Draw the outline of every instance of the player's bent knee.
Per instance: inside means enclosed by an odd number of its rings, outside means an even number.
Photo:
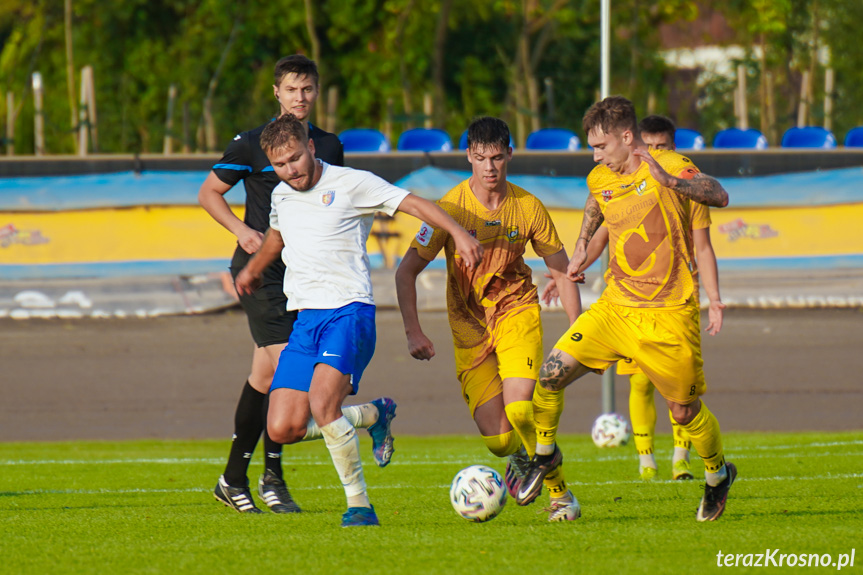
[[[267,427],[267,431],[270,438],[277,443],[286,444],[292,444],[300,442],[304,437],[307,431],[307,425],[297,425],[286,420],[281,421],[269,421]]]
[[[289,428],[278,428],[268,427],[268,433],[270,437],[274,442],[282,444],[292,444],[300,442],[306,434],[306,428],[299,429],[295,427]]]
[[[688,425],[699,414],[701,407],[701,400],[685,405],[672,402],[668,402],[671,415],[675,422],[682,426]]]
[[[512,430],[503,434],[491,436],[482,436],[484,442],[491,453],[498,457],[505,457],[517,451],[521,444],[521,440],[515,432]]]

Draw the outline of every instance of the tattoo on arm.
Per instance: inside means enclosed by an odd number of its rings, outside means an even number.
[[[569,376],[571,369],[563,360],[561,351],[554,349],[542,366],[540,372],[540,385],[544,388],[551,391],[561,391],[570,381]]]
[[[721,184],[714,178],[705,174],[698,173],[691,179],[677,178],[677,184],[673,189],[682,195],[696,202],[706,205],[716,207],[725,207],[728,203],[728,194]]]
[[[579,240],[583,239],[589,242],[604,220],[604,217],[597,201],[591,194],[587,199],[584,211],[584,217],[582,227],[579,236]]]

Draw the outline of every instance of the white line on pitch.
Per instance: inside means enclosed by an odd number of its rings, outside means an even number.
[[[210,488],[162,489],[149,489],[137,488],[133,489],[47,490],[29,490],[10,493],[6,492],[6,496],[49,495],[68,495],[72,494],[85,495],[124,494],[211,493]],[[848,474],[831,474],[798,477],[790,476],[755,477],[741,477],[736,481],[749,482],[806,481],[817,481],[843,479],[858,479],[863,478],[863,473],[852,473]],[[567,481],[569,485],[584,487],[636,484],[644,485],[646,483],[638,478],[631,480],[613,480],[597,482]],[[335,484],[330,485],[304,486],[291,486],[292,491],[340,490],[343,486]],[[418,489],[415,485],[387,484],[370,486],[370,491],[387,490]],[[661,485],[666,484],[683,485],[680,481],[668,480],[653,480],[650,485]],[[420,490],[439,489],[449,489],[450,485],[443,484],[435,486],[419,487]]]
[[[65,465],[102,465],[125,464],[149,464],[172,465],[198,464],[217,465],[224,463],[222,458],[160,458],[156,459],[140,458],[139,459],[83,460],[14,460],[0,461],[0,465],[10,466]],[[726,459],[757,459],[770,458],[857,457],[863,454],[857,451],[767,454],[748,454],[743,450],[730,450],[726,452]],[[469,459],[459,459],[437,460],[424,457],[420,459],[402,456],[392,460],[392,465],[463,465],[481,462],[494,464],[497,459],[490,456],[481,456]],[[587,463],[625,461],[633,458],[635,454],[619,452],[619,454],[583,457],[573,454],[569,459],[575,463]],[[283,458],[283,465],[332,465],[331,460],[322,458]],[[660,450],[655,453],[661,457],[665,450]],[[693,458],[698,459],[697,454],[693,453]]]

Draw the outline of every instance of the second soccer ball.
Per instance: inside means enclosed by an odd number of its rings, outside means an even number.
[[[627,443],[631,434],[631,429],[628,421],[622,415],[615,413],[607,413],[599,416],[595,421],[593,425],[591,434],[594,444],[599,448],[623,446]]]

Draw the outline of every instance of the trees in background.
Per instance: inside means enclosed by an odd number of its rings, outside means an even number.
[[[175,114],[171,129],[175,150],[218,151],[237,131],[258,125],[277,110],[272,98],[272,67],[279,57],[299,51],[317,59],[323,76],[316,123],[337,131],[350,127],[390,128],[394,139],[401,130],[429,121],[457,137],[475,114],[493,114],[509,120],[518,144],[537,127],[554,125],[579,131],[582,113],[599,95],[599,3],[593,0],[295,0],[237,3],[224,0],[71,0],[71,50],[67,50],[64,3],[47,0],[5,0],[0,7],[0,91],[13,93],[16,153],[33,151],[32,72],[40,71],[44,83],[46,147],[50,153],[75,153],[68,69],[73,71],[72,85],[78,86],[81,67],[93,66],[98,110],[100,152],[160,152],[165,134],[169,87],[176,86]],[[860,0],[729,0],[720,7],[747,50],[740,61],[747,69],[751,125],[776,136],[796,122],[801,98],[807,100],[808,123],[823,123],[825,72],[829,66],[835,73],[833,129],[839,134],[863,121],[856,105],[863,93],[855,31],[863,16]],[[660,55],[660,25],[693,21],[701,8],[697,0],[613,0],[612,91],[631,97],[640,113],[677,113],[667,105],[667,67]],[[734,123],[730,78],[713,78],[696,86],[697,127],[708,134]],[[800,90],[805,78],[813,90]],[[9,112],[0,106],[3,124]]]

